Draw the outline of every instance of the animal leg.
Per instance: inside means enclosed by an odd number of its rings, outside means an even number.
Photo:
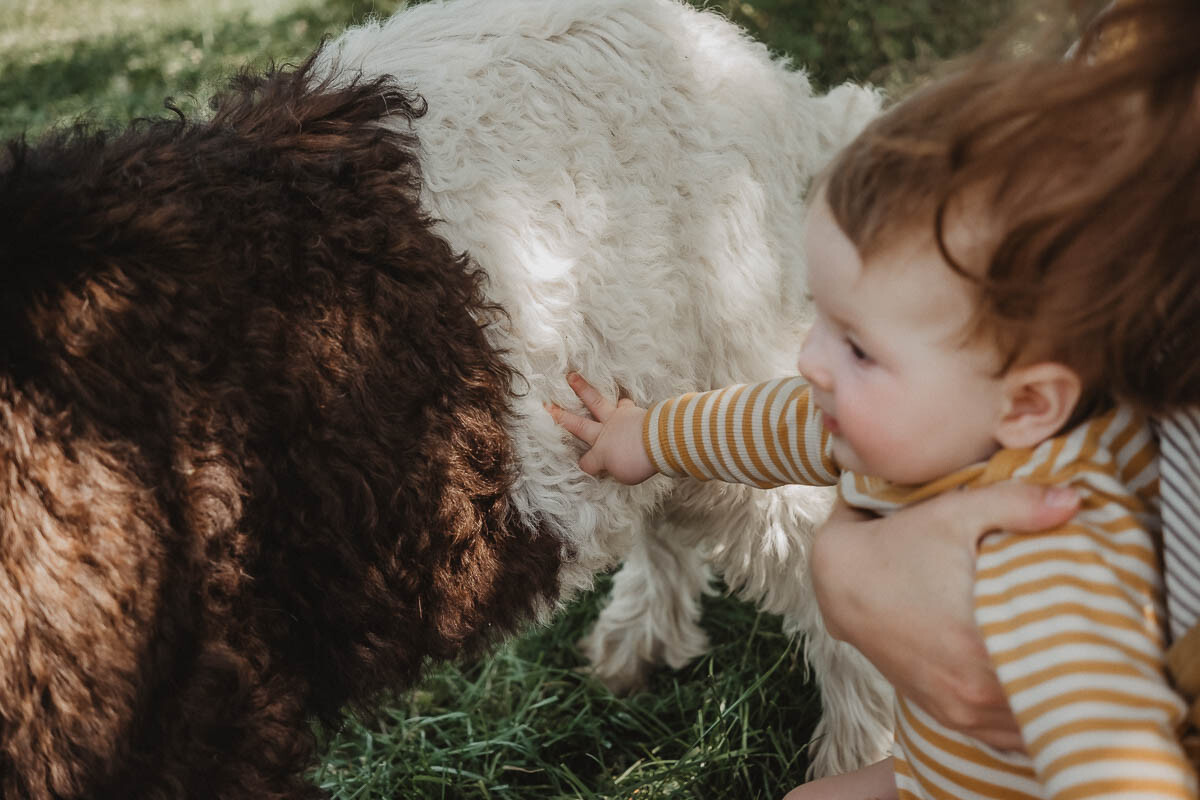
[[[633,549],[614,578],[611,598],[590,633],[580,641],[580,647],[589,662],[589,672],[616,693],[623,694],[642,688],[651,669],[660,663],[679,669],[708,649],[708,638],[699,625],[701,596],[708,588],[710,577],[702,555],[693,544],[694,536],[684,527],[665,521],[635,539]]]

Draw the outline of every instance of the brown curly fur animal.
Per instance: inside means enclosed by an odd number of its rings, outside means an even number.
[[[416,201],[421,179],[410,139],[371,125],[385,114],[421,115],[421,103],[380,79],[337,88],[312,85],[311,60],[297,69],[243,77],[215,100],[210,121],[145,120],[116,137],[75,128],[32,146],[11,143],[0,168],[0,681],[0,791],[5,798],[305,797],[320,794],[299,777],[314,755],[308,715],[330,721],[346,703],[364,703],[383,688],[411,684],[425,659],[458,656],[513,628],[556,595],[561,541],[522,526],[507,497],[513,461],[505,431],[512,375],[486,342],[481,326],[497,312],[482,301],[477,268],[432,232]]]

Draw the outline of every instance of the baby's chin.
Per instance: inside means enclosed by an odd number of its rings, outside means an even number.
[[[832,446],[832,452],[838,466],[841,470],[863,475],[878,475],[877,471],[870,469],[871,465],[859,455],[858,451],[853,448],[842,435],[835,433],[830,435]]]

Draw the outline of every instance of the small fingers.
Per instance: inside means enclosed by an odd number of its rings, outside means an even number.
[[[552,403],[546,403],[545,407],[557,424],[565,429],[574,436],[589,445],[594,444],[604,426],[600,423],[574,414]]]
[[[580,375],[576,373],[570,373],[566,378],[572,389],[595,419],[602,423],[609,417],[616,407]]]

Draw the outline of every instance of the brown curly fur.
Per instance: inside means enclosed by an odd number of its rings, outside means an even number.
[[[145,120],[115,137],[75,129],[31,146],[12,142],[0,164],[0,786],[4,798],[270,798],[320,795],[301,776],[315,754],[310,719],[329,721],[344,707],[414,681],[425,659],[457,657],[512,629],[556,594],[561,541],[522,525],[509,499],[513,459],[506,433],[512,376],[483,334],[499,313],[481,300],[479,270],[435,235],[417,203],[420,181],[413,140],[371,124],[387,114],[421,115],[420,102],[382,81],[313,86],[312,59],[300,68],[242,77],[214,102],[210,121]]]

